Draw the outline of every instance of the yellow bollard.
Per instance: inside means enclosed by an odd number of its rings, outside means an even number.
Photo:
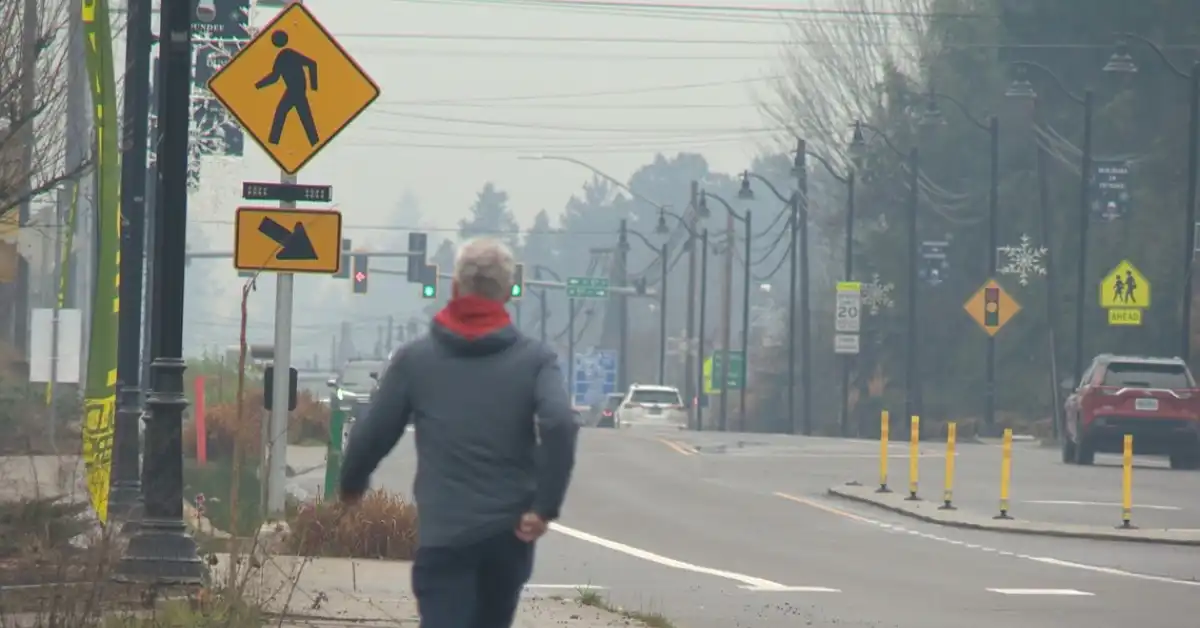
[[[948,422],[947,427],[946,458],[945,463],[945,472],[943,504],[940,508],[942,510],[956,510],[952,504],[955,466],[956,434],[956,422]]]
[[[1003,434],[1002,449],[999,514],[995,519],[1013,519],[1009,514],[1009,502],[1012,464],[1012,429],[1005,429]]]
[[[910,433],[909,462],[909,495],[906,499],[910,501],[914,501],[919,500],[918,494],[919,464],[919,417],[915,415],[911,416]]]
[[[882,410],[881,415],[880,458],[880,485],[876,492],[879,493],[890,493],[891,491],[888,486],[889,422],[889,414],[887,410]]]
[[[1123,439],[1122,489],[1122,523],[1120,529],[1133,529],[1134,527],[1131,522],[1132,510],[1132,482],[1133,460],[1133,438],[1132,434],[1126,434]]]

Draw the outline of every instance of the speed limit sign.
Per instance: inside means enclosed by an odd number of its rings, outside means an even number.
[[[861,328],[861,284],[857,282],[838,282],[837,287],[835,309],[836,316],[835,321],[835,330],[839,333],[859,333]]]

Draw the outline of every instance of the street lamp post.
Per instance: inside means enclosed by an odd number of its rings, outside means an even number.
[[[1081,97],[1067,88],[1061,79],[1047,67],[1035,62],[1018,61],[1013,64],[1014,80],[1004,94],[1011,98],[1035,99],[1037,94],[1026,75],[1029,68],[1040,70],[1070,99],[1084,108],[1084,121],[1078,216],[1078,270],[1076,280],[1076,298],[1074,352],[1074,378],[1076,382],[1081,381],[1084,367],[1084,317],[1087,276],[1087,258],[1092,160],[1093,112],[1093,92],[1086,89]]]
[[[152,386],[148,402],[143,492],[144,512],[138,529],[131,536],[113,576],[121,581],[157,584],[200,585],[206,569],[197,554],[197,545],[187,531],[183,518],[183,489],[181,435],[183,410],[189,405],[183,391],[183,375],[186,365],[182,357],[187,213],[188,133],[190,123],[192,8],[188,3],[169,2],[162,5],[159,82],[161,86],[157,135],[160,194],[155,195],[165,222],[153,245],[153,263],[161,275],[161,309],[156,310],[156,328],[161,330],[161,350],[154,356]]]
[[[1117,35],[1124,39],[1132,39],[1142,42],[1152,49],[1172,74],[1190,81],[1187,162],[1187,184],[1184,232],[1185,236],[1183,294],[1181,321],[1180,355],[1187,362],[1190,358],[1191,339],[1190,322],[1192,305],[1194,261],[1196,245],[1197,189],[1200,176],[1200,61],[1194,62],[1190,74],[1183,71],[1170,61],[1160,46],[1152,40],[1128,31]],[[1105,72],[1130,73],[1138,72],[1138,68],[1129,54],[1125,44],[1122,40],[1104,68]]]
[[[734,222],[738,221],[744,223],[746,229],[744,271],[745,282],[743,312],[748,312],[752,233],[750,232],[751,222],[751,213],[749,209],[743,214],[739,214],[728,201],[716,194],[706,191],[701,194],[700,202],[704,208],[704,213],[708,212],[706,199],[712,198],[723,206],[727,214],[727,232],[729,236],[724,282],[725,287],[722,332],[724,354],[721,369],[720,429],[724,431],[726,427],[729,369],[729,359],[732,329],[732,270],[733,248],[736,232]],[[745,416],[746,364],[749,358],[745,340],[747,333],[746,322],[748,318],[744,315],[743,319],[742,342],[743,353],[740,392],[739,431],[745,430]],[[742,187],[739,191],[739,198],[752,198],[753,194],[749,187],[748,179],[743,177]]]
[[[703,364],[706,317],[707,282],[707,266],[709,235],[706,227],[700,234],[700,247],[699,316],[697,339],[697,349],[701,367],[696,369],[697,392],[696,415],[696,431],[703,431],[703,404],[698,401],[704,396],[704,385]]]
[[[790,264],[790,273],[788,329],[788,387],[787,391],[789,427],[793,434],[797,432],[795,395],[796,389],[796,340],[798,271],[802,268],[805,272],[804,285],[806,295],[808,291],[807,271],[808,267],[806,244],[804,247],[803,265],[797,263],[801,246],[797,242],[807,242],[807,214],[801,214],[801,191],[794,191],[790,196],[785,196],[766,178],[758,174],[746,171],[744,177],[752,178],[764,183],[776,198],[790,206],[789,227],[792,239],[789,246]],[[809,387],[810,380],[806,378],[802,384],[804,398],[809,400],[811,391]],[[808,434],[811,430],[811,423],[806,412],[803,433]],[[807,337],[810,328],[805,323],[803,333]],[[806,349],[809,345],[809,340],[803,339],[802,344]],[[807,310],[807,297],[803,297],[804,304]],[[809,352],[805,351],[806,361]]]
[[[623,391],[628,390],[630,383],[628,372],[628,334],[628,295],[624,290],[618,298],[619,338],[618,369],[618,390]],[[627,220],[622,219],[619,224],[619,228],[617,248],[617,281],[619,286],[628,287],[628,255],[629,249]]]
[[[926,109],[921,121],[924,126],[934,126],[945,122],[938,104],[939,100],[946,101],[957,107],[965,118],[989,137],[989,179],[987,249],[985,253],[987,278],[994,279],[997,272],[997,231],[999,191],[999,166],[1000,154],[999,117],[991,115],[986,123],[975,117],[964,103],[949,95],[937,92],[930,86],[927,95]],[[986,338],[985,379],[985,402],[984,415],[985,423],[988,427],[995,425],[995,337],[989,333]]]
[[[866,142],[863,131],[869,130],[897,155],[906,160],[909,187],[907,231],[908,248],[907,263],[908,286],[907,294],[906,383],[906,413],[910,428],[913,417],[919,417],[922,412],[922,383],[920,367],[918,335],[919,325],[917,314],[918,285],[919,281],[917,269],[918,245],[918,220],[920,175],[919,168],[919,151],[915,146],[906,153],[895,146],[887,135],[879,129],[862,121],[855,121],[849,150],[851,159],[860,165],[866,149]]]
[[[667,313],[666,304],[668,263],[668,244],[664,242],[658,246],[654,245],[647,237],[635,230],[627,230],[626,234],[634,236],[649,248],[658,252],[660,259],[662,276],[659,288],[659,316],[658,381],[659,385],[665,385],[666,341]],[[659,225],[665,229],[665,221],[660,221]]]
[[[696,361],[692,358],[691,343],[696,336],[693,325],[696,319],[694,310],[696,303],[696,258],[698,234],[696,228],[698,220],[708,217],[707,210],[700,207],[697,181],[691,181],[691,199],[686,217],[675,213],[662,206],[659,207],[659,218],[656,232],[665,235],[669,233],[665,218],[670,215],[686,232],[688,236],[683,245],[688,253],[688,270],[687,307],[685,329],[685,350],[684,387],[688,405],[694,400],[698,402],[700,391],[692,389],[695,379],[692,375]],[[702,366],[702,353],[698,357]]]
[[[852,169],[843,176],[827,159],[816,153],[809,151],[808,155],[818,161],[834,179],[845,185],[847,189],[847,204],[845,228],[843,281],[852,281],[853,261],[853,247],[855,212],[855,174]],[[849,437],[849,383],[853,357],[847,354],[842,361],[840,388],[841,404],[840,429],[843,437]]]

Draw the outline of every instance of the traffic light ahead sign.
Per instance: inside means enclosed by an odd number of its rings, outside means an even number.
[[[1020,311],[1021,307],[995,280],[989,280],[965,303],[964,308],[967,312],[989,335],[994,336],[1014,316]]]

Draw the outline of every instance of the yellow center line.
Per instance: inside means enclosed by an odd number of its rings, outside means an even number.
[[[863,523],[873,524],[876,522],[843,510],[809,499],[781,492],[774,492],[775,496],[820,510],[828,513],[846,518]]]
[[[697,453],[695,449],[685,444],[663,438],[659,438],[659,442],[660,442],[676,452],[686,456],[694,455]]]

